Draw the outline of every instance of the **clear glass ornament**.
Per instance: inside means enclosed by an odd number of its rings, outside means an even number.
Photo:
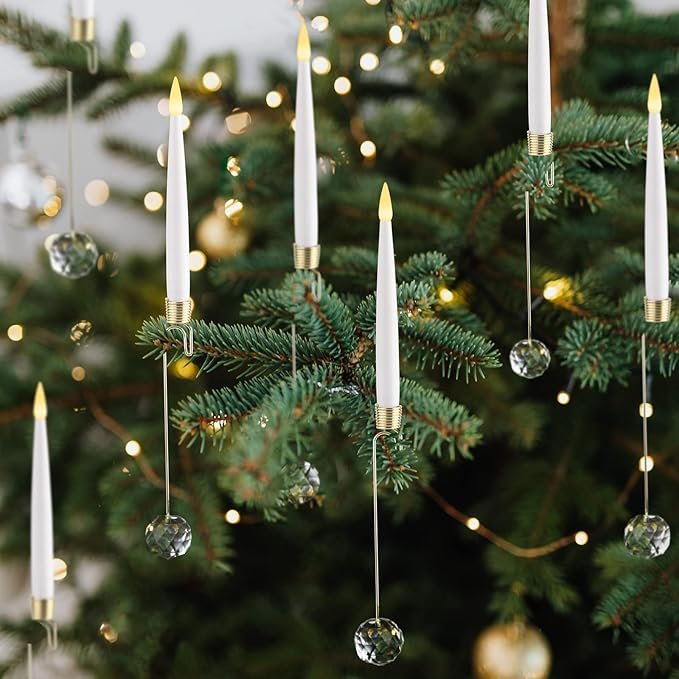
[[[396,660],[400,654],[404,643],[404,636],[402,631],[394,621],[386,618],[372,618],[363,622],[357,629],[354,636],[355,650],[360,660],[371,665],[384,666]]]
[[[289,490],[289,495],[292,502],[302,505],[310,501],[316,496],[320,486],[320,476],[318,470],[308,462],[306,461],[293,472],[294,478],[294,483]]]
[[[98,258],[98,250],[96,245],[89,235],[79,232],[66,232],[47,239],[46,245],[49,255],[51,268],[57,273],[67,278],[74,279],[82,278],[91,272],[95,266]]]
[[[145,533],[145,542],[150,552],[168,560],[182,556],[189,550],[192,540],[192,533],[190,525],[183,517],[169,514],[163,514],[156,517],[147,525]]]
[[[72,326],[69,337],[76,345],[80,346],[86,344],[92,336],[93,330],[92,323],[86,320],[80,320]]]
[[[671,529],[666,520],[656,515],[637,515],[627,523],[624,533],[624,544],[629,553],[635,556],[648,559],[655,558],[663,555],[670,546],[671,536]]]
[[[63,189],[52,174],[26,152],[21,150],[17,155],[0,169],[0,204],[4,210],[4,222],[16,228],[24,228],[36,222],[39,218],[54,217],[58,214],[62,206]]]
[[[269,419],[267,415],[261,415],[258,421],[259,425],[262,429],[264,429],[268,426]]]
[[[542,376],[549,366],[551,358],[549,350],[543,343],[538,340],[532,339],[525,339],[516,343],[513,347],[510,353],[510,362],[513,372],[522,377],[529,379],[533,379]]]

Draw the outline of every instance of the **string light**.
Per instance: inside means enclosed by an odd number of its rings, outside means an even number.
[[[368,5],[375,6],[379,4],[381,0],[365,0]]]
[[[326,75],[332,70],[332,65],[329,59],[323,56],[318,56],[313,58],[312,63],[312,70],[317,74],[322,75]]]
[[[654,410],[652,403],[648,402],[639,404],[639,413],[640,417],[645,418],[649,418],[653,416]]]
[[[314,17],[311,22],[311,27],[320,32],[324,32],[329,26],[329,19],[325,16],[320,15]]]
[[[345,76],[340,76],[335,80],[334,85],[334,89],[338,95],[345,95],[349,93],[351,89],[351,81]]]
[[[575,535],[574,540],[577,545],[582,546],[586,545],[589,541],[589,536],[587,532],[583,531],[578,531]]]
[[[480,527],[480,522],[478,518],[474,517],[469,517],[466,522],[466,525],[469,529],[473,531],[477,531]]]
[[[360,148],[360,153],[366,158],[371,158],[375,157],[376,153],[376,145],[370,140],[366,140],[361,143]]]
[[[283,99],[282,95],[277,90],[272,90],[267,93],[266,98],[266,104],[271,108],[275,108],[279,107],[282,103]]]
[[[222,81],[218,74],[212,71],[208,71],[202,75],[202,84],[205,89],[210,92],[214,92],[218,90],[222,87]]]
[[[655,466],[654,459],[649,455],[646,459],[642,456],[639,460],[638,466],[640,471],[642,472],[646,471],[650,472]]]
[[[207,256],[203,251],[199,250],[192,250],[189,254],[189,267],[190,271],[194,272],[198,272],[205,268],[207,261]]]
[[[159,99],[157,106],[158,111],[162,117],[169,117],[169,99],[166,97]]]
[[[167,166],[167,152],[168,154],[167,144],[161,143],[158,147],[156,153],[156,158],[159,165],[164,168]]]
[[[108,643],[113,644],[118,641],[118,633],[116,629],[108,623],[102,623],[99,628],[99,633]]]
[[[564,295],[569,287],[568,279],[563,278],[551,281],[546,284],[543,293],[544,298],[549,301],[552,301]]]
[[[440,59],[436,58],[431,61],[429,65],[429,69],[431,73],[438,76],[443,74],[445,70],[445,63]]]
[[[234,198],[230,198],[225,203],[224,212],[227,217],[232,218],[239,214],[243,210],[243,206],[242,202]]]
[[[144,200],[144,206],[147,210],[151,212],[155,212],[161,209],[163,205],[164,201],[162,194],[156,191],[150,191],[145,195]]]
[[[77,382],[85,381],[86,376],[86,369],[81,366],[75,366],[71,372],[72,379]]]
[[[570,404],[571,396],[569,392],[565,390],[560,390],[557,395],[557,401],[559,404],[564,406]]]
[[[171,367],[172,374],[179,379],[192,380],[196,378],[199,370],[198,366],[190,360],[181,360],[181,359],[174,362]]]
[[[65,561],[60,558],[53,558],[53,579],[56,581],[60,581],[66,578],[68,571],[67,565]]]
[[[132,457],[136,457],[140,454],[142,449],[140,443],[135,440],[128,440],[125,445],[125,450],[126,454]]]
[[[397,25],[393,25],[389,30],[388,35],[390,42],[395,45],[401,44],[403,40],[403,31],[401,27]]]
[[[226,522],[232,525],[238,524],[241,520],[241,516],[239,511],[235,509],[229,509],[225,514],[224,518]]]
[[[182,131],[186,131],[190,128],[191,124],[191,120],[189,116],[185,114],[181,114],[180,119],[180,124]]]
[[[7,331],[7,335],[10,340],[14,342],[18,342],[22,340],[24,336],[24,331],[23,326],[17,324],[13,324],[8,327]]]
[[[438,295],[439,295],[439,299],[442,303],[447,304],[451,303],[454,298],[454,292],[449,289],[444,287],[440,289]]]
[[[379,57],[375,53],[371,52],[367,52],[362,54],[359,60],[359,64],[362,70],[369,72],[375,70],[379,65]]]
[[[129,52],[134,59],[139,59],[143,58],[146,54],[146,49],[145,44],[139,41],[135,41],[131,43],[129,48]]]
[[[106,181],[99,179],[94,179],[87,184],[84,190],[84,196],[86,201],[90,206],[97,207],[101,206],[107,202],[110,194],[110,190]]]
[[[241,171],[239,164],[239,159],[234,156],[230,156],[227,160],[226,168],[229,173],[234,177],[239,175]]]
[[[294,133],[296,130],[296,118],[293,118],[290,123],[290,128]]]
[[[55,195],[50,198],[46,202],[43,207],[43,212],[45,216],[51,218],[56,216],[59,212],[61,208],[62,202],[60,197]]]

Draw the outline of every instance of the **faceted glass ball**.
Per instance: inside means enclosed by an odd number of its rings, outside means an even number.
[[[295,481],[289,490],[290,499],[295,503],[300,504],[304,504],[313,499],[316,495],[320,486],[320,478],[318,470],[308,462],[304,461],[303,465],[299,466],[295,475]]]
[[[538,340],[532,339],[524,339],[515,344],[510,353],[510,362],[513,372],[522,377],[528,379],[533,379],[542,376],[549,366],[551,358],[549,350],[543,343]]]
[[[637,515],[631,519],[625,527],[624,536],[624,544],[629,553],[635,556],[648,559],[655,558],[663,555],[670,546],[671,536],[670,526],[662,517],[655,515]]]
[[[145,542],[150,552],[168,560],[184,555],[190,549],[192,538],[191,527],[185,519],[180,516],[164,514],[156,517],[147,525],[145,533]]]
[[[386,618],[372,618],[363,622],[357,629],[354,636],[355,650],[360,660],[371,665],[384,666],[396,660],[400,654],[404,643],[404,636],[402,631],[396,623]]]
[[[51,268],[57,273],[67,278],[76,279],[83,277],[90,273],[95,266],[98,258],[98,248],[90,236],[84,233],[74,232],[65,232],[49,239],[46,244],[49,255]]]

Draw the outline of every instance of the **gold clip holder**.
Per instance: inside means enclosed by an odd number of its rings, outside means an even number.
[[[70,39],[74,42],[93,42],[95,39],[95,33],[96,23],[94,17],[86,18],[81,18],[71,17],[70,32]]]
[[[296,244],[293,244],[293,258],[294,268],[297,270],[314,270],[318,269],[320,262],[320,245],[308,246],[300,246]]]
[[[191,325],[192,303],[191,299],[180,301],[175,301],[165,298],[165,314],[168,327],[168,330],[176,329],[180,331],[183,337],[184,355],[188,357],[192,356],[194,352],[194,344],[193,329]]]
[[[670,317],[672,301],[671,298],[655,300],[645,297],[644,301],[645,321],[651,323],[660,323],[669,321]]]
[[[553,152],[553,133],[541,134],[537,134],[527,131],[528,153],[531,156],[550,156]]]
[[[397,430],[401,427],[402,413],[402,406],[386,407],[375,404],[375,415],[376,429],[380,431]]]
[[[36,621],[52,621],[54,616],[54,599],[45,599],[31,598],[31,611],[32,619]]]

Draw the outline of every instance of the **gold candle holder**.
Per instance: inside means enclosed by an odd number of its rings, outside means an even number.
[[[54,617],[54,599],[43,599],[31,598],[31,611],[32,619],[36,621],[52,621]]]
[[[70,32],[70,39],[74,42],[93,42],[95,39],[95,29],[96,25],[94,17],[86,18],[81,18],[71,17]]]
[[[528,154],[532,156],[550,156],[553,152],[553,133],[541,134],[536,134],[529,131],[527,132],[528,150]]]
[[[186,325],[191,321],[192,307],[192,303],[191,299],[180,301],[175,301],[165,298],[165,302],[166,318],[168,325]]]
[[[660,323],[669,321],[670,317],[672,300],[671,298],[655,300],[645,297],[644,300],[645,320],[650,323]]]
[[[294,268],[297,270],[314,270],[318,269],[320,262],[320,245],[310,246],[298,246],[297,244],[293,244],[293,256]]]
[[[401,427],[402,413],[402,406],[386,407],[375,404],[375,413],[376,429],[381,431],[392,430],[397,430]]]

